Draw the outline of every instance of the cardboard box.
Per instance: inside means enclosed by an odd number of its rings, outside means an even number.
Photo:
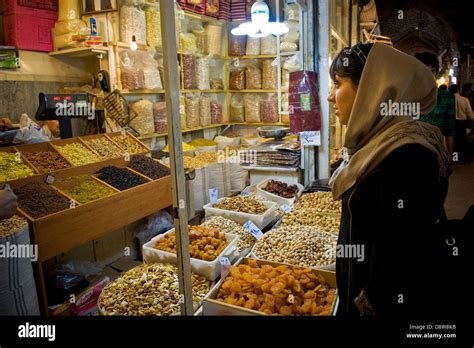
[[[218,292],[225,280],[225,277],[217,283],[206,296],[203,301],[203,316],[266,316],[267,314],[257,311],[234,305],[231,305],[221,301],[215,300]],[[313,269],[313,273],[319,274],[323,276],[331,289],[337,289],[336,280],[336,276],[335,272]],[[281,263],[277,263],[261,260],[257,260],[258,265],[263,265],[267,264],[273,266],[286,265],[292,268],[301,268]],[[334,315],[337,305],[337,290],[336,293],[336,298],[332,307],[332,314]],[[245,264],[250,258],[245,258],[235,264]]]
[[[49,19],[57,20],[58,14],[58,0],[6,0],[1,2],[5,4],[3,4],[3,12],[6,14],[19,14],[32,16],[44,18]]]
[[[51,31],[55,24],[55,19],[51,19],[29,15],[17,14],[13,13],[4,15],[4,31],[5,43],[10,46],[14,46],[18,49],[37,51],[49,52],[53,50],[52,32]]]

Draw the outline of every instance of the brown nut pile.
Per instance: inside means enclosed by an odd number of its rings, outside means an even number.
[[[106,286],[100,296],[98,305],[103,315],[114,316],[139,316],[160,315],[167,316],[180,314],[178,272],[176,265],[155,263],[150,265],[144,264],[129,271],[113,282]],[[193,292],[193,301],[196,309],[199,304],[210,289],[211,282],[200,276],[192,274]]]
[[[314,192],[312,193],[304,194],[299,201],[295,204],[295,209],[306,208],[310,208],[323,213],[342,213],[342,202],[334,200],[331,192]]]
[[[71,167],[71,165],[58,153],[51,151],[40,151],[38,152],[24,152],[23,155],[41,174],[46,173],[50,173],[59,170]]]
[[[298,225],[313,226],[324,232],[329,232],[338,234],[340,226],[340,216],[325,215],[320,213],[314,209],[301,209],[295,210],[295,209],[289,214],[285,215],[282,222],[282,226],[293,226]]]
[[[110,140],[104,137],[99,138],[83,141],[91,148],[103,158],[109,159],[116,158],[120,157],[124,155],[122,150]]]
[[[124,136],[120,135],[121,136],[115,136],[113,137],[113,141],[119,145],[119,147],[121,147],[125,153],[132,154],[136,154],[144,152],[145,150],[140,144],[128,136]]]
[[[334,251],[337,244],[337,235],[321,232],[314,227],[304,226],[287,226],[274,229],[267,233],[260,239],[256,243],[253,253],[257,258],[270,261],[290,264],[295,266],[308,267],[312,267],[329,265],[335,263],[335,255]]]
[[[286,183],[274,180],[270,180],[263,189],[268,192],[279,196],[285,198],[290,199],[295,197],[298,192],[298,187],[295,185],[289,185]]]
[[[213,205],[213,207],[218,209],[234,211],[251,214],[260,215],[264,214],[268,209],[263,203],[255,199],[238,195],[233,197],[228,198],[224,198],[219,202]]]
[[[190,257],[206,261],[212,261],[216,259],[228,245],[225,234],[214,228],[209,228],[201,226],[188,226],[189,244]],[[176,233],[173,231],[157,241],[154,247],[156,249],[166,251],[172,253],[177,253],[176,248]]]
[[[237,266],[231,266],[230,273],[226,278],[218,292],[216,299],[223,302],[262,312],[269,315],[330,315],[336,295],[336,290],[329,287],[323,276],[308,269],[293,268],[285,265],[274,267],[270,265],[259,266],[256,260],[249,259],[247,264],[241,264]]]
[[[14,215],[14,216],[8,219],[4,219],[0,220],[0,237],[7,237],[13,234],[14,234],[27,225],[27,221],[23,218],[16,215]]]
[[[244,227],[233,221],[219,216],[213,216],[208,220],[204,222],[201,226],[211,228],[215,228],[224,233],[234,234],[239,236],[239,240],[237,245],[239,252],[251,247],[255,244],[256,238],[247,230]]]

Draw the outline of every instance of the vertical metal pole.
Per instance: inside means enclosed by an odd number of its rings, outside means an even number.
[[[177,250],[178,268],[179,272],[178,276],[179,280],[181,311],[182,315],[193,315],[192,286],[190,263],[188,229],[188,220],[186,204],[186,199],[185,178],[183,161],[182,134],[179,99],[179,79],[177,57],[175,11],[174,1],[164,0],[160,0],[160,10],[162,31],[165,83],[167,114],[168,112],[168,132],[170,151],[170,161],[172,182],[173,200]]]

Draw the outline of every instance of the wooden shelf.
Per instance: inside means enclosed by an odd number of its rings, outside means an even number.
[[[281,122],[273,123],[254,123],[242,122],[239,122],[235,123],[230,123],[230,125],[237,126],[284,126],[288,124],[280,123]]]
[[[228,56],[225,58],[230,59],[264,59],[275,58],[277,57],[276,53],[275,55],[257,55],[239,56]]]
[[[100,54],[108,54],[110,48],[102,46],[97,47],[85,47],[65,49],[56,51],[49,52],[49,55],[55,57],[81,58],[87,57],[91,57],[96,56]]]
[[[122,90],[121,93],[127,95],[134,95],[153,94],[164,94],[167,92],[163,89],[159,90],[131,90],[133,91],[126,90]]]
[[[282,52],[281,51],[280,56],[290,56],[295,55],[300,53],[300,51],[296,51],[292,52]]]
[[[130,43],[122,42],[118,42],[117,45],[120,48],[126,49],[130,49]],[[140,44],[138,44],[138,50],[140,50],[145,51],[150,49],[151,47],[146,45]],[[114,43],[113,42],[109,42],[108,45],[113,47],[114,45]]]
[[[177,51],[178,55],[194,55],[198,57],[208,57],[212,59],[220,59],[224,60],[228,58],[227,57],[222,55],[205,55],[201,53],[195,52],[187,52],[179,51],[179,50]]]
[[[229,93],[278,93],[278,89],[274,90],[268,90],[256,89],[254,90],[228,90]]]
[[[216,128],[229,125],[228,123],[223,123],[225,124],[213,124],[208,126],[192,128],[187,128],[182,130],[182,133],[187,133],[202,130]],[[141,140],[148,139],[158,137],[164,137],[168,136],[168,133],[151,133],[153,134],[142,135],[144,136],[140,136],[137,138]]]
[[[217,18],[212,17],[204,15],[201,15],[194,13],[186,11],[184,11],[184,15],[185,17],[202,21],[211,22],[225,22],[222,20],[220,20]]]
[[[217,94],[222,93],[226,93],[229,91],[225,90],[208,90],[190,89],[181,89],[180,92],[185,93],[212,93]]]

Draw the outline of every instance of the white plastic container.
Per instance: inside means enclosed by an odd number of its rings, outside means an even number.
[[[237,235],[225,233],[228,245],[214,261],[206,261],[194,258],[191,258],[191,268],[192,272],[203,276],[207,279],[213,281],[219,277],[221,269],[221,266],[219,262],[219,257],[227,257],[231,262],[239,256],[237,249],[238,236]],[[156,263],[154,262],[177,264],[177,258],[176,254],[161,250],[155,249],[154,247],[158,240],[164,238],[164,236],[174,232],[174,229],[173,229],[165,233],[157,236],[147,243],[143,245],[143,257],[145,263]]]
[[[272,222],[278,218],[277,211],[278,207],[277,203],[266,201],[261,203],[268,208],[265,213],[260,215],[244,213],[233,211],[214,208],[212,203],[210,203],[204,206],[205,213],[207,218],[211,216],[221,216],[243,225],[250,220],[261,230],[267,226]],[[224,199],[224,198],[217,200],[217,203]]]
[[[291,206],[296,200],[296,199],[300,197],[304,189],[304,186],[300,184],[296,183],[293,185],[297,185],[298,191],[295,197],[293,198],[288,198],[288,199],[269,192],[264,190],[264,188],[271,179],[265,179],[256,186],[257,188],[257,195],[267,200],[274,202],[278,204],[278,206],[286,205]]]

